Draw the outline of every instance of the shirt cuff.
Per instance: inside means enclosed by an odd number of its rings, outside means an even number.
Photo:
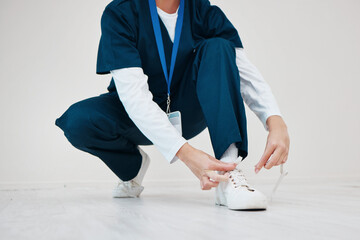
[[[176,155],[176,154],[181,147],[186,143],[189,142],[183,137],[181,137],[171,148],[168,152],[164,153],[163,154],[166,160],[171,164],[175,162],[179,159]]]
[[[282,118],[282,113],[281,115],[280,111],[275,111],[273,112],[266,112],[260,116],[260,119],[266,131],[269,131],[268,127],[266,123],[266,122],[268,118],[269,117],[275,115],[281,116]]]

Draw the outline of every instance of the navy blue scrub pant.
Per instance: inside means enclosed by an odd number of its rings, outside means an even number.
[[[211,38],[201,42],[196,49],[194,58],[190,63],[182,81],[178,81],[172,88],[171,103],[171,111],[181,110],[183,137],[189,139],[197,135],[208,127],[215,158],[219,159],[232,142],[238,147],[238,156],[242,155],[244,160],[247,150],[247,133],[241,130],[240,126],[246,124],[244,104],[240,92],[240,79],[235,59],[235,50],[229,41],[221,38]],[[56,119],[55,124],[62,129],[69,142],[76,148],[89,153],[98,157],[123,181],[128,181],[136,176],[141,166],[141,156],[137,145],[152,145],[151,141],[146,137],[142,133],[130,119],[119,98],[116,91],[110,91],[97,96],[88,98],[72,104],[60,117]],[[158,103],[164,112],[166,108],[166,95],[163,101]]]

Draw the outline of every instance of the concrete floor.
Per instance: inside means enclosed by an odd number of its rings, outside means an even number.
[[[22,188],[0,187],[0,240],[17,239],[64,239],[68,240],[75,239],[118,239],[219,239],[278,239],[360,239],[360,180],[343,181],[325,179],[315,182],[301,182],[284,180],[266,211],[232,211],[224,207],[215,206],[213,200],[214,191],[201,191],[197,184],[161,183],[146,183],[144,191],[140,199],[113,199],[110,194],[114,184],[103,184],[56,186],[50,186],[34,188]],[[268,195],[273,185],[257,183],[256,187]]]

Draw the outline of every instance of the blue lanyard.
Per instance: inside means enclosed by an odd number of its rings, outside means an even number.
[[[163,70],[168,87],[167,114],[170,110],[169,106],[170,104],[170,86],[174,70],[175,63],[179,45],[182,27],[183,22],[184,8],[185,0],[180,0],[180,6],[179,6],[177,22],[176,21],[175,35],[173,47],[170,66],[170,72],[168,76],[168,74],[164,48],[158,15],[157,11],[156,0],[149,0],[150,11],[151,15],[152,23],[156,40],[158,50]]]

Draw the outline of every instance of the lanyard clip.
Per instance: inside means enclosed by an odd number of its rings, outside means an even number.
[[[168,92],[167,96],[168,94],[167,101],[167,106],[166,113],[170,113],[170,95]]]

